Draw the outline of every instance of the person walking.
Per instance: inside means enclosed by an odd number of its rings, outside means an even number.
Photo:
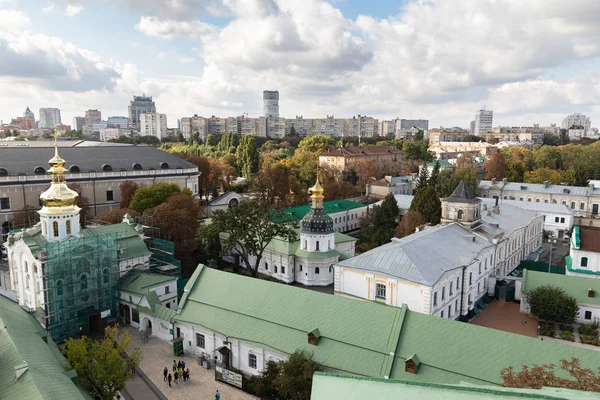
[[[176,384],[178,384],[178,380],[179,376],[177,369],[174,373],[174,379]]]
[[[166,366],[163,371],[164,379],[165,382],[167,379],[168,373],[168,369]]]
[[[181,367],[178,370],[178,374],[181,379],[183,380],[183,371]]]
[[[185,365],[185,361],[183,359],[181,362],[181,366],[184,371],[186,369]]]
[[[173,360],[173,365],[172,369],[173,367],[173,371],[174,373],[177,369],[177,364],[175,360]]]
[[[168,379],[167,377],[168,381],[169,387],[173,387],[171,386],[172,376],[170,372],[168,375]]]
[[[220,400],[221,396],[218,390],[217,389],[215,396],[215,400]]]
[[[189,381],[190,379],[189,368],[187,368],[185,372],[186,377],[186,381]]]

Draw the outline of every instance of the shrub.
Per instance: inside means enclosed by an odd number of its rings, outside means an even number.
[[[545,322],[541,321],[539,324],[538,334],[542,336],[556,337],[555,336],[555,327],[554,323]]]
[[[579,327],[579,331],[580,335],[588,336],[593,337],[598,337],[598,332],[597,328],[592,325],[582,325]]]
[[[560,339],[571,341],[573,342],[574,340],[574,336],[572,332],[566,331],[562,331],[560,334]]]
[[[572,325],[567,325],[561,324],[559,327],[561,331],[565,331],[573,333],[574,329]]]
[[[565,324],[571,324],[575,321],[579,312],[579,308],[576,299],[568,294],[561,288],[549,285],[546,285],[535,288],[524,295],[530,305],[531,309],[531,313],[544,320],[557,322]]]
[[[580,335],[580,341],[582,342],[580,343],[593,345],[600,346],[600,340],[596,337],[588,335]]]

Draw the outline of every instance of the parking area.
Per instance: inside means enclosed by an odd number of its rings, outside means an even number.
[[[510,302],[493,300],[484,310],[470,321],[472,324],[514,333],[532,337],[538,337],[537,332],[538,320],[520,313],[519,309],[520,305],[516,303]]]

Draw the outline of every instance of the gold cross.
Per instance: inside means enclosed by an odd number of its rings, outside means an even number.
[[[54,130],[54,146],[57,147],[57,142],[58,134],[57,130]]]

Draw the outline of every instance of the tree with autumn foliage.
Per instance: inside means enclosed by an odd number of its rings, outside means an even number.
[[[486,171],[486,179],[491,179],[495,178],[498,179],[502,179],[506,177],[507,173],[507,166],[503,155],[499,152],[495,152],[483,165],[484,170]]]
[[[560,377],[556,375],[556,366],[553,364],[534,365],[531,367],[523,365],[521,371],[516,372],[513,366],[505,368],[500,371],[500,375],[502,379],[502,386],[506,387],[539,389],[543,387],[555,387],[594,392],[600,392],[600,367],[597,372],[589,368],[583,368],[577,358],[571,358],[571,360],[560,360],[560,369],[569,373],[570,378]]]
[[[119,209],[115,209],[110,211],[103,215],[96,218],[96,220],[102,221],[111,224],[121,223],[125,214],[129,214],[133,217],[139,216],[138,212],[134,210],[125,208],[121,208]]]
[[[91,208],[91,204],[88,198],[83,195],[83,189],[80,184],[74,183],[69,183],[69,188],[77,192],[79,196],[78,198],[77,205],[81,209],[80,214],[80,222],[81,228],[85,228],[87,221],[91,220],[93,216]]]
[[[425,224],[428,222],[419,211],[415,210],[409,210],[402,218],[397,228],[396,227],[395,237],[401,238],[410,235],[415,232],[417,227]]]
[[[15,228],[30,227],[36,224],[39,220],[39,215],[36,209],[32,206],[26,206],[21,209],[16,211],[13,215],[12,223]]]
[[[139,187],[138,183],[128,180],[126,180],[120,184],[121,198],[121,202],[120,204],[121,208],[128,209],[131,202],[135,193]]]

